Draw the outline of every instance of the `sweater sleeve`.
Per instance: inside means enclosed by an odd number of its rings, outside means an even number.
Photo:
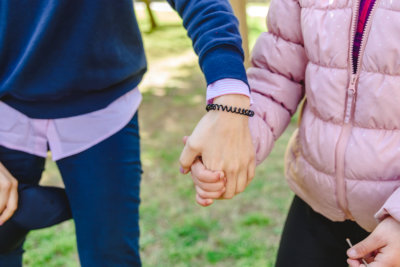
[[[231,78],[240,80],[247,84],[247,77],[243,62],[244,58],[244,54],[242,48],[242,42],[238,27],[238,22],[233,12],[228,0],[167,0],[170,4],[179,14],[182,18],[184,27],[187,29],[188,35],[191,38],[195,52],[198,54],[200,66],[206,78],[208,84],[226,78]]]
[[[291,117],[296,111],[298,105],[304,95],[304,92],[302,84],[304,79],[307,60],[303,43],[303,39],[301,31],[301,9],[297,0],[272,0],[267,19],[268,32],[261,34],[257,41],[252,54],[252,66],[248,71],[248,75],[253,103],[252,107],[256,115],[250,119],[250,127],[256,152],[256,160],[258,164],[266,158],[270,152],[276,139],[281,135],[288,125]]]

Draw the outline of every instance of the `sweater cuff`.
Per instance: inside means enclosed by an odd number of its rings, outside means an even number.
[[[400,222],[400,188],[398,188],[387,200],[380,210],[375,214],[375,218],[380,222],[386,218],[386,217],[390,216],[392,217],[399,222]]]
[[[240,80],[248,85],[247,77],[245,69],[243,62],[243,54],[236,48],[232,46],[217,46],[205,53],[200,59],[200,65],[202,70],[204,74],[208,85],[222,79],[229,78]]]
[[[207,94],[206,101],[207,99],[207,104],[209,104],[213,103],[214,98],[224,95],[231,94],[235,94],[244,95],[250,98],[251,101],[251,98],[248,85],[243,82],[243,81],[235,79],[227,78],[226,79],[222,79],[212,83],[207,87]]]

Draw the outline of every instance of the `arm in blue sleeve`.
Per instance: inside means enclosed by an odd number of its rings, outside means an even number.
[[[233,12],[228,0],[167,0],[170,4],[179,14],[182,17],[184,26],[187,30],[188,34],[192,41],[195,52],[198,54],[200,66],[206,78],[208,85],[218,80],[226,78],[231,78],[240,80],[248,84],[245,69],[243,64],[244,54],[242,48],[242,42],[238,27],[238,22]]]

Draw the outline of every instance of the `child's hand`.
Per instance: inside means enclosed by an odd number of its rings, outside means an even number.
[[[197,159],[191,167],[191,174],[196,190],[196,200],[198,204],[205,207],[210,205],[213,203],[213,199],[218,199],[224,194],[225,190],[226,180],[223,172],[219,171],[214,172],[206,169],[200,159]]]
[[[347,255],[349,256],[348,263],[351,267],[365,267],[365,265],[361,263],[359,259],[364,258],[367,262],[369,267],[400,267],[400,223],[391,217],[388,217],[382,221],[372,233],[364,240],[347,251]]]
[[[222,171],[213,171],[207,170],[201,160],[202,159],[197,158],[191,167],[191,173],[192,179],[195,185],[196,191],[196,202],[200,205],[206,207],[213,203],[213,199],[217,199],[221,197],[227,189],[225,187],[226,183],[226,179]],[[188,137],[184,135],[183,143],[186,144]]]

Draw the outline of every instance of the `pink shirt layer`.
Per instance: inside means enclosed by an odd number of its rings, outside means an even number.
[[[122,96],[103,109],[93,112],[73,117],[58,119],[35,119],[29,118],[23,114],[0,101],[0,145],[12,149],[25,152],[42,157],[47,157],[48,146],[52,153],[52,157],[55,161],[81,152],[93,146],[106,139],[123,128],[129,122],[136,112],[141,102],[142,98],[140,91],[136,88]],[[212,101],[213,98],[226,94],[241,94],[249,96],[249,90],[247,85],[241,81],[232,79],[222,79],[208,86],[207,93],[207,101]]]

